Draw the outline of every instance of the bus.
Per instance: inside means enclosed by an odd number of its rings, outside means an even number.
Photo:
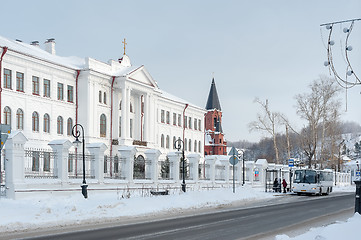
[[[302,193],[306,194],[323,195],[323,194],[328,195],[332,190],[334,182],[333,176],[334,176],[332,170],[318,170],[302,169],[300,170],[295,170],[293,177],[293,184],[292,191],[300,196]]]

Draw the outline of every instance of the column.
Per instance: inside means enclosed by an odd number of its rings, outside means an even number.
[[[120,155],[121,167],[121,175],[122,179],[123,177],[129,182],[133,182],[133,177],[134,161],[134,157],[137,151],[135,146],[124,146],[120,146],[120,147],[118,151]]]
[[[149,142],[148,136],[149,136],[148,132],[149,126],[149,109],[148,111],[149,103],[149,95],[147,94],[142,95],[144,96],[144,107],[143,124],[143,141]]]
[[[180,166],[181,152],[171,152],[166,156],[168,156],[170,163],[170,178],[176,182],[179,182],[180,180],[179,173],[180,175]]]
[[[146,170],[145,175],[146,173],[146,179],[152,179],[155,184],[158,180],[158,160],[161,153],[158,149],[149,149],[145,151],[146,159],[146,163],[148,162],[148,166],[146,165]]]
[[[215,166],[216,156],[211,156],[211,155],[209,156],[205,156],[205,161],[207,165],[208,163],[209,167],[209,172],[207,173],[206,171],[206,177],[210,179],[210,180],[214,185],[215,181]]]
[[[128,113],[129,102],[127,105],[127,103],[128,101],[126,97],[126,90],[125,86],[122,86],[121,92],[122,96],[121,111],[121,137],[122,139],[126,139],[128,137],[126,131],[128,125],[126,121]]]
[[[5,182],[6,194],[7,198],[15,199],[15,193],[16,185],[24,183],[25,177],[25,172],[24,159],[25,153],[24,144],[28,141],[22,132],[17,131],[13,131],[9,136],[5,144],[6,151],[5,160]]]
[[[189,161],[190,169],[190,178],[197,183],[199,178],[199,172],[198,174],[199,169],[199,165],[200,155],[198,154],[190,154],[186,156]]]
[[[104,153],[107,148],[105,144],[103,143],[91,143],[86,145],[87,148],[90,153],[90,154],[94,156],[94,161],[91,162],[94,164],[91,164],[91,171],[95,171],[94,172],[95,179],[97,179],[99,184],[104,182]]]
[[[62,183],[66,183],[68,180],[68,166],[69,150],[72,145],[72,144],[69,140],[63,139],[59,139],[61,140],[54,140],[47,144],[52,148],[52,150],[56,152],[54,162],[54,175],[58,177],[58,178]]]

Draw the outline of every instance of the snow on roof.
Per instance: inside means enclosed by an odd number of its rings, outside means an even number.
[[[170,100],[185,104],[189,104],[189,106],[190,106],[204,110],[203,109],[205,108],[202,108],[183,99],[175,96],[171,94],[160,89],[159,90],[160,92],[162,97],[163,97]]]
[[[84,68],[85,64],[85,59],[83,58],[73,56],[69,57],[62,57],[55,55],[51,54],[37,46],[35,46],[25,43],[8,39],[1,36],[0,37],[0,46],[3,47],[8,47],[8,49],[17,52],[21,53],[54,63],[62,65],[69,68],[78,69]]]

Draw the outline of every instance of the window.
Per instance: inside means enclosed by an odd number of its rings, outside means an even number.
[[[64,95],[63,94],[64,88],[62,83],[58,83],[57,86],[57,99],[62,101],[64,99]]]
[[[119,137],[121,137],[121,115],[119,118]]]
[[[184,147],[183,145],[184,151],[187,151],[187,139],[185,138],[183,143]]]
[[[164,148],[164,135],[162,133],[161,138],[161,147]]]
[[[118,173],[119,171],[119,158],[117,154],[115,157],[114,155],[114,173]]]
[[[107,167],[108,163],[107,165],[108,160],[107,162],[107,157],[108,156],[104,155],[104,173],[107,173]]]
[[[216,128],[217,120],[217,118],[214,118],[214,123],[213,127]]]
[[[170,113],[168,110],[166,113],[166,123],[169,124],[170,122]]]
[[[174,135],[173,139],[173,143],[172,141],[173,147],[174,150],[175,148],[176,137]]]
[[[63,134],[63,118],[60,116],[58,116],[57,121],[57,134]]]
[[[34,131],[38,132],[39,130],[39,114],[37,112],[33,112],[32,117],[32,131]]]
[[[19,91],[24,92],[24,74],[20,72],[17,72],[16,75],[16,90]]]
[[[32,93],[35,95],[39,95],[39,77],[33,76],[32,79]]]
[[[73,86],[68,85],[67,88],[67,101],[73,103]]]
[[[11,110],[7,105],[4,109],[4,124],[10,125],[11,127]]]
[[[67,135],[69,136],[73,135],[72,134],[73,121],[72,118],[68,118],[67,123]]]
[[[23,130],[24,114],[22,109],[18,109],[16,115],[16,128],[19,130]]]
[[[44,97],[46,97],[50,98],[50,80],[44,79]]]
[[[170,149],[169,148],[170,146],[169,147],[170,143],[170,139],[169,135],[167,135],[166,140],[166,148]]]
[[[201,120],[199,118],[198,123],[198,129],[200,132],[202,128],[201,127]]]
[[[133,119],[130,119],[130,138],[134,137],[133,136]]]
[[[102,93],[103,92],[99,91],[99,98],[98,99],[99,103],[102,103]]]
[[[201,153],[201,141],[199,141],[198,144],[198,152]]]
[[[189,129],[192,129],[192,119],[193,118],[189,117]]]
[[[7,69],[4,69],[4,88],[12,89],[11,86],[12,83],[11,78],[11,70]]]
[[[197,141],[195,139],[194,144],[194,152],[198,151],[197,150]]]
[[[100,137],[106,137],[106,118],[105,114],[102,114],[100,117]]]
[[[192,148],[192,142],[190,138],[189,141],[189,151],[193,151],[191,150]]]
[[[178,114],[178,126],[181,126],[182,125],[181,120],[181,114]]]
[[[184,128],[187,128],[187,116],[184,116]]]
[[[103,103],[106,104],[107,102],[107,101],[106,98],[107,100],[106,96],[106,92],[104,92],[103,97]]]
[[[173,113],[173,125],[176,125],[177,123],[177,114],[175,113]]]
[[[49,133],[50,131],[50,118],[48,114],[45,114],[44,117],[44,132]]]
[[[122,109],[121,104],[122,106],[122,101],[120,101],[119,106],[119,110],[121,110]]]
[[[130,104],[130,112],[133,113],[133,107],[131,101]]]
[[[44,152],[43,155],[44,164],[43,169],[44,172],[50,172],[50,152]]]
[[[161,123],[164,123],[165,121],[165,111],[163,110],[161,110]]]
[[[194,119],[194,130],[197,130],[197,119]]]

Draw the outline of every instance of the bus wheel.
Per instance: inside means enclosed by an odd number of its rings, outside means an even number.
[[[297,195],[300,196],[302,194],[299,192],[297,192]]]
[[[322,188],[320,186],[319,196],[322,196]]]

